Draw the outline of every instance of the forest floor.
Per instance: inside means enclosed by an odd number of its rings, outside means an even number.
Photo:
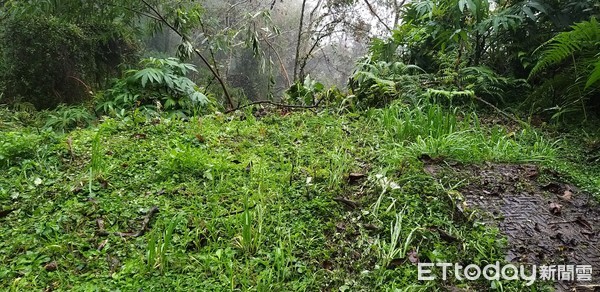
[[[80,290],[307,291],[343,291],[460,289],[509,291],[563,289],[598,283],[600,268],[599,234],[600,226],[600,198],[599,133],[580,130],[567,133],[521,126],[494,116],[478,117],[471,112],[451,111],[435,105],[414,107],[396,103],[385,108],[346,114],[325,112],[246,111],[228,115],[216,114],[184,121],[165,118],[148,119],[134,115],[121,119],[106,118],[93,127],[61,133],[26,123],[27,114],[0,112],[0,242],[0,287],[4,290]],[[586,264],[594,267],[593,282],[566,282],[536,281],[529,287],[525,281],[503,280],[460,280],[450,275],[443,281],[441,269],[433,269],[435,281],[418,281],[418,263],[452,263],[484,265],[497,262],[538,264]]]

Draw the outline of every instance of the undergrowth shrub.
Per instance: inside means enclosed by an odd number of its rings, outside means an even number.
[[[102,92],[98,98],[96,109],[101,112],[110,114],[125,110],[139,108],[146,111],[159,112],[163,110],[174,115],[185,116],[197,113],[208,107],[211,102],[208,96],[202,91],[200,87],[187,77],[188,73],[197,71],[192,64],[182,63],[174,58],[160,59],[151,57],[140,61],[141,69],[126,70],[123,77],[115,80],[112,88]]]
[[[286,92],[288,97],[292,103],[300,103],[306,105],[314,105],[317,101],[317,97],[323,92],[325,88],[323,84],[315,80],[310,78],[310,76],[306,76],[306,77],[302,82],[298,81],[289,88]]]
[[[455,66],[452,56],[442,55],[437,56],[440,67],[436,73],[430,75],[417,66],[405,64],[401,62],[376,61],[369,57],[363,62],[359,63],[358,68],[350,80],[349,85],[355,96],[356,104],[360,107],[382,107],[397,99],[413,104],[417,104],[424,99],[446,105],[452,105],[456,103],[472,105],[474,98],[482,98],[494,103],[504,102],[506,96],[516,95],[517,91],[526,91],[528,87],[526,80],[501,76],[486,66],[466,67],[466,63]]]
[[[91,42],[85,38],[83,31],[75,25],[64,23],[54,17],[50,17],[27,15],[20,15],[7,20],[3,21],[4,27],[1,38],[3,43],[3,57],[6,71],[1,74],[6,84],[6,94],[5,99],[21,99],[30,102],[38,108],[50,108],[61,103],[71,103],[82,100],[89,96],[86,86],[79,81],[85,79],[86,71],[92,71],[89,65],[93,63],[93,57],[88,53],[91,49]]]
[[[41,140],[42,140],[40,136],[35,134],[30,134],[22,132],[0,132],[0,168],[6,168],[19,162],[24,159],[32,158],[35,154],[37,148]]]
[[[169,151],[167,156],[165,156],[164,162],[162,168],[166,175],[176,175],[184,173],[193,177],[201,178],[205,177],[205,175],[210,169],[206,162],[209,158],[207,153],[201,150],[179,145]]]
[[[503,76],[499,74],[491,68],[484,65],[474,66],[470,66],[468,61],[458,62],[459,57],[456,53],[443,54],[439,53],[436,57],[439,68],[435,75],[435,81],[429,86],[428,91],[432,90],[451,99],[455,97],[468,97],[463,102],[471,103],[473,98],[477,97],[496,104],[514,101],[515,97],[521,98],[523,94],[529,92],[529,86],[526,80],[507,76]]]
[[[379,61],[375,62],[368,58],[360,63],[349,82],[349,87],[354,94],[356,99],[355,103],[358,108],[373,107],[382,107],[399,98],[410,99],[415,100],[422,92],[422,84],[427,82],[430,77],[418,67],[413,65],[409,65],[399,62],[391,62]]]
[[[0,130],[13,131],[20,128],[24,127],[26,125],[33,125],[37,120],[37,115],[32,111],[21,110],[17,110],[10,106],[6,105],[0,105]]]
[[[62,131],[63,132],[71,130],[77,127],[86,127],[90,125],[96,119],[86,108],[79,106],[73,106],[59,105],[56,109],[47,113],[48,115],[46,121],[45,127],[54,130]]]
[[[466,67],[458,70],[458,82],[461,88],[465,90],[473,90],[474,94],[477,96],[493,102],[506,102],[508,98],[514,99],[514,96],[520,96],[529,91],[529,86],[526,80],[502,76],[500,75],[490,68],[485,66],[479,66],[475,67]]]

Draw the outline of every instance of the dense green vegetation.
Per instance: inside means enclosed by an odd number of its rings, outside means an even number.
[[[57,1],[0,1],[0,237],[0,290],[75,290],[306,291],[437,290],[451,289],[517,291],[551,289],[553,283],[539,282],[527,288],[524,282],[475,280],[418,281],[416,262],[453,262],[482,265],[506,260],[507,236],[484,220],[483,212],[470,207],[460,190],[466,181],[452,173],[436,178],[424,167],[428,164],[477,165],[488,163],[534,164],[543,176],[551,172],[600,200],[600,133],[597,126],[600,85],[600,5],[595,1],[533,1],[425,0],[399,5],[398,1],[364,1],[387,32],[368,33],[368,50],[357,60],[346,87],[337,87],[309,74],[317,54],[333,52],[339,26],[354,39],[363,40],[365,34],[349,13],[363,1],[303,1],[297,40],[283,37],[271,14],[280,1],[264,4],[205,1],[104,1],[100,3],[63,0]],[[170,35],[179,41],[160,52],[155,44]],[[220,4],[230,8],[226,19],[219,18]],[[237,75],[245,76],[245,83],[237,83]],[[297,80],[289,80],[291,67]],[[385,17],[396,18],[391,26]]]
[[[461,161],[552,162],[556,155],[552,144],[528,128],[510,134],[503,127],[486,127],[473,115],[458,111],[448,112],[435,104],[409,108],[402,104],[394,104],[385,109],[371,110],[359,115],[348,115],[300,113],[282,116],[275,112],[259,119],[247,111],[234,116],[210,115],[185,122],[162,118],[148,121],[134,117],[122,120],[107,119],[93,129],[79,130],[59,135],[47,130],[39,133],[31,128],[21,126],[12,119],[3,122],[2,163],[6,175],[2,179],[2,208],[15,210],[2,223],[2,286],[22,289],[29,287],[83,288],[88,287],[223,290],[232,288],[253,289],[315,290],[327,287],[366,288],[376,286],[392,288],[416,283],[415,265],[405,264],[394,270],[385,269],[393,260],[415,251],[423,256],[480,263],[503,259],[503,242],[495,230],[478,223],[476,219],[458,219],[453,206],[460,196],[451,185],[436,181],[424,172],[418,157],[423,154]],[[137,238],[101,237],[95,220],[103,220],[110,232],[137,230],[143,214],[152,206],[159,206],[160,212],[147,235]],[[461,239],[462,246],[443,244],[433,225]],[[338,197],[346,197],[362,207],[351,211],[333,200]],[[367,179],[351,184],[347,176],[353,172],[366,174]],[[43,267],[54,261],[59,266],[55,271]],[[485,282],[469,285],[488,287]],[[5,111],[3,117],[15,117]]]

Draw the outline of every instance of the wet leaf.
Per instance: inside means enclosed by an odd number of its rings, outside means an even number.
[[[104,230],[105,228],[104,220],[100,218],[99,217],[96,221],[97,228],[100,230]]]
[[[322,262],[322,265],[323,269],[328,270],[332,270],[333,266],[333,263],[331,261],[327,260],[326,260]]]
[[[104,189],[108,188],[109,184],[109,183],[106,179],[100,178],[98,180],[102,189]]]
[[[445,241],[451,243],[460,241],[455,237],[447,233],[444,230],[438,229],[437,230],[439,234],[441,239]]]
[[[437,169],[435,165],[428,164],[424,166],[424,170],[428,173],[433,176],[435,175],[437,171],[436,169]]]
[[[337,197],[333,199],[335,201],[341,203],[351,210],[353,210],[357,208],[358,207],[358,203],[354,202],[355,201],[349,200],[341,197]]]
[[[389,264],[388,263],[387,269],[394,269],[399,266],[403,264],[406,260],[405,259],[397,258],[396,259],[392,259]]]
[[[542,187],[542,189],[556,194],[560,194],[563,190],[564,188],[562,184],[556,182],[552,182]]]
[[[366,176],[365,174],[359,173],[350,173],[348,177],[349,183],[355,183]]]
[[[538,177],[539,176],[539,172],[536,166],[526,165],[528,166],[525,166],[526,177],[527,177],[530,179],[534,179]]]

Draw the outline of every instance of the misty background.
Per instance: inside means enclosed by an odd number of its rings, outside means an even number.
[[[295,80],[304,80],[307,76],[322,83],[327,87],[344,88],[358,61],[367,54],[369,41],[374,37],[388,37],[391,29],[400,22],[398,10],[405,1],[372,1],[308,0],[304,1],[296,0],[259,1],[253,0],[202,1],[203,12],[201,27],[193,32],[193,45],[211,58],[218,72],[232,89],[233,95],[238,97],[243,96],[251,100],[280,99],[282,93],[292,85]],[[145,41],[151,55],[175,56],[182,40],[174,31],[163,29]],[[187,61],[193,63],[201,70],[197,76],[199,85],[207,86],[211,90],[219,91],[219,85],[199,59],[193,58]]]

